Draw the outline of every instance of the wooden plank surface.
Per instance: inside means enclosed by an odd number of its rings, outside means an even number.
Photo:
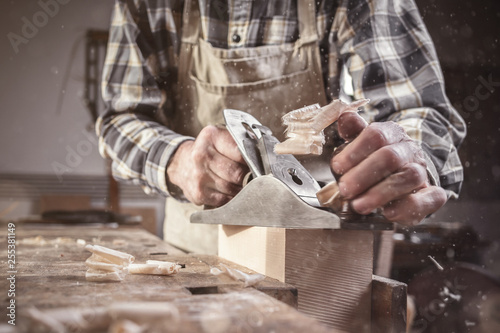
[[[173,305],[178,311],[177,321],[180,326],[174,332],[192,332],[203,331],[210,318],[217,318],[224,314],[219,321],[234,326],[246,325],[251,328],[242,331],[302,331],[311,327],[320,332],[327,330],[317,322],[301,314],[291,307],[297,305],[297,290],[292,286],[267,277],[254,288],[243,288],[243,284],[225,275],[213,276],[209,269],[222,263],[249,273],[253,271],[214,256],[206,255],[188,255],[139,228],[125,228],[113,229],[86,227],[23,227],[19,222],[16,226],[16,308],[19,314],[31,306],[43,311],[57,311],[61,309],[74,308],[79,310],[105,308],[117,302],[161,302]],[[85,280],[85,261],[91,254],[81,246],[76,245],[76,239],[82,239],[91,244],[98,244],[135,255],[137,264],[150,259],[172,261],[186,265],[178,274],[171,276],[127,275],[123,282],[109,283],[89,282]],[[3,224],[0,236],[2,270],[0,280],[0,291],[5,292],[8,288],[6,274],[7,225]],[[48,242],[44,245],[27,245],[23,239],[41,236]],[[3,296],[0,300],[0,305],[4,310],[10,300]],[[246,320],[249,316],[258,318],[253,321]],[[202,311],[206,320],[199,319]]]

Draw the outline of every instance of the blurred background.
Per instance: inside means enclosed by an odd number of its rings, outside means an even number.
[[[161,233],[164,199],[157,196],[147,196],[138,186],[110,183],[106,162],[99,156],[92,111],[103,109],[100,99],[100,70],[105,52],[106,33],[109,26],[113,0],[57,1],[58,7],[53,6],[44,9],[37,1],[13,1],[0,2],[0,29],[2,36],[0,51],[1,76],[0,81],[0,100],[2,104],[0,118],[0,211],[3,219],[26,217],[50,209],[58,209],[57,203],[63,203],[66,208],[80,209],[95,208],[111,208],[122,213],[140,214],[148,230],[154,233]]]
[[[1,74],[0,79],[0,220],[16,219],[40,214],[44,209],[59,208],[54,203],[65,197],[65,206],[76,209],[93,208],[110,208],[120,212],[142,216],[146,229],[161,236],[164,198],[156,196],[147,196],[136,186],[123,184],[117,185],[109,178],[106,163],[99,155],[93,125],[93,112],[103,108],[99,96],[99,69],[104,56],[105,40],[113,4],[113,0],[60,1],[58,8],[43,9],[38,1],[0,1],[0,30],[2,35],[0,51]],[[500,149],[500,2],[496,0],[463,1],[445,0],[417,0],[422,16],[435,43],[444,73],[449,98],[467,122],[468,135],[459,152],[465,169],[465,180],[459,200],[450,202],[429,220],[432,226],[427,229],[404,229],[397,232],[391,276],[407,282],[419,270],[431,264],[424,259],[430,255],[444,262],[459,260],[473,263],[500,279]]]

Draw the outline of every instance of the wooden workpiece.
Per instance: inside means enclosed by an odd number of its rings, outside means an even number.
[[[318,229],[297,229],[231,226],[221,226],[219,232],[219,255],[222,257],[266,275],[297,287],[299,295],[298,310],[332,328],[355,333],[370,332],[373,262],[373,232],[368,230]]]
[[[91,310],[96,313],[116,302],[159,302],[169,305],[175,310],[162,327],[163,332],[223,332],[227,331],[258,332],[329,332],[333,331],[294,309],[297,304],[297,290],[292,286],[267,277],[254,288],[243,288],[243,283],[236,281],[225,275],[213,276],[209,269],[222,263],[250,274],[254,272],[215,256],[186,254],[139,228],[121,228],[115,229],[76,226],[50,227],[28,226],[17,222],[16,227],[16,311],[17,327],[22,327],[23,314],[32,306],[46,315],[55,314],[71,309],[85,313]],[[85,280],[85,261],[91,254],[82,247],[75,244],[77,239],[83,239],[89,244],[97,244],[132,254],[138,264],[150,260],[164,260],[186,265],[178,274],[171,276],[127,275],[122,282],[105,283],[89,282]],[[38,236],[53,242],[58,237],[69,237],[75,242],[69,243],[35,245],[23,244],[23,239]],[[2,253],[7,249],[7,227],[6,223],[0,232]],[[106,331],[108,327],[94,319],[91,332]],[[8,290],[7,279],[1,278],[0,289],[4,293]],[[0,305],[4,309],[8,306],[9,299],[2,296]],[[3,271],[6,260],[4,255],[1,260]]]

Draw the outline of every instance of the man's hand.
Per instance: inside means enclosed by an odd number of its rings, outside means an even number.
[[[430,185],[427,175],[424,154],[419,145],[408,136],[402,127],[393,122],[383,122],[368,124],[357,113],[346,112],[338,120],[339,135],[344,139],[352,142],[342,151],[331,160],[332,170],[336,173],[342,175],[339,182],[340,194],[347,199],[352,200],[352,208],[360,214],[367,214],[377,208],[382,207],[383,214],[388,220],[408,225],[414,225],[421,221],[424,217],[436,211],[446,202],[447,198],[445,191],[439,187]]]
[[[170,182],[182,189],[184,194],[188,200],[198,205],[220,206],[226,203],[241,190],[244,177],[248,169],[230,133],[225,129],[213,126],[206,126],[199,134],[195,141],[188,141],[181,144],[173,157],[167,169],[167,175]]]

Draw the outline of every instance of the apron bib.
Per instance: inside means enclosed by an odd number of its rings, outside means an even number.
[[[204,126],[224,123],[222,111],[227,108],[240,110],[250,113],[265,126],[269,127],[281,142],[284,138],[285,127],[281,124],[281,117],[288,112],[314,103],[326,104],[326,97],[323,83],[317,32],[314,0],[297,1],[300,38],[294,43],[248,48],[226,49],[215,48],[200,37],[200,14],[197,1],[186,0],[183,16],[182,44],[179,59],[178,83],[175,88],[175,99],[176,110],[169,124],[172,129],[181,134],[196,137]],[[209,225],[191,225],[188,220],[191,213],[202,208],[191,204],[181,203],[172,198],[167,198],[165,229],[165,239],[173,244],[191,251],[210,253],[217,253],[217,228]]]

